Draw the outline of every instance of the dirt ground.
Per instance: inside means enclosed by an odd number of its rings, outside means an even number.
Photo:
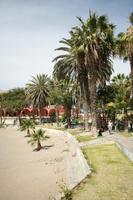
[[[26,142],[29,140],[26,136],[26,132],[21,132],[14,127],[10,128],[0,129],[0,200],[47,200],[57,196],[60,190],[58,185],[63,181],[65,182],[66,178],[66,160],[68,149],[68,138],[59,131],[53,132],[48,129],[47,134],[51,137],[47,140],[43,141],[44,149],[38,152],[32,150],[36,147],[33,147]]]

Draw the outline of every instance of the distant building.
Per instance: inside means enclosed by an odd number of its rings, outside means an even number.
[[[53,113],[57,113],[58,111],[58,116],[63,116],[64,114],[64,107],[62,105],[58,106],[54,105],[48,105],[50,106],[46,106],[41,109],[41,113],[40,113],[42,117],[50,117]],[[31,106],[26,108],[25,108],[20,112],[20,116],[21,116],[32,115],[30,116],[34,115],[35,117],[39,116],[39,110],[34,108]]]

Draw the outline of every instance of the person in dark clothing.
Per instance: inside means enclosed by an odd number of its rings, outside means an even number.
[[[98,132],[98,136],[102,136],[102,132],[104,132],[104,131],[103,127],[101,127]]]

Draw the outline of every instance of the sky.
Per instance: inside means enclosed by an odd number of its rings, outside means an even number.
[[[52,75],[53,67],[54,63],[51,61],[59,54],[54,50],[60,46],[59,41],[64,37],[69,37],[69,32],[73,26],[78,25],[79,23],[76,16],[82,17],[83,19],[87,19],[90,10],[95,12],[99,15],[107,14],[110,22],[116,25],[115,35],[120,32],[125,31],[130,24],[128,18],[130,14],[133,10],[133,0],[61,0],[0,0],[0,90],[5,90],[20,87],[24,87],[26,83],[32,79],[32,76],[36,76],[36,74],[43,73],[50,75]],[[128,74],[130,71],[130,66],[128,62],[125,63],[121,60],[115,59],[113,63],[114,69],[113,75],[120,73]]]

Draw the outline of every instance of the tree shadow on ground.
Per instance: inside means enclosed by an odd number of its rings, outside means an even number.
[[[46,145],[42,146],[43,147],[39,150],[47,150],[55,145]],[[38,150],[38,148],[35,148],[33,151],[37,152]]]
[[[32,137],[30,136],[32,135],[26,135],[23,137],[28,138]]]

